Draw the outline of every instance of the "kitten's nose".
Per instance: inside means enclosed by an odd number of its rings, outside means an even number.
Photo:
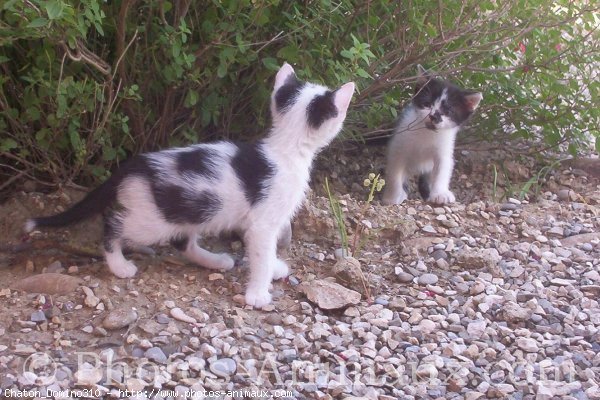
[[[430,120],[434,123],[440,123],[442,119],[440,113],[436,111],[436,112],[429,115]]]

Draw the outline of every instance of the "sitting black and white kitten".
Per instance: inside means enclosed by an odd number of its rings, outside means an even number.
[[[250,269],[250,277],[245,296],[246,303],[260,308],[272,302],[269,287],[272,280],[285,277],[290,272],[287,263],[276,257],[277,236],[284,236],[294,214],[304,198],[308,185],[311,166],[315,155],[340,132],[354,89],[354,83],[350,82],[333,91],[320,85],[299,81],[292,67],[286,63],[278,70],[271,98],[272,126],[266,138],[253,144],[223,141],[144,154],[132,158],[114,173],[110,178],[67,211],[53,216],[30,219],[26,225],[26,231],[45,226],[61,226],[76,222],[106,209],[104,239],[105,256],[109,269],[120,278],[134,277],[137,267],[123,256],[122,247],[130,243],[144,245],[170,242],[190,260],[209,269],[229,270],[234,266],[234,259],[228,254],[214,254],[198,246],[198,236],[229,231],[243,232]]]
[[[415,94],[410,105],[405,109],[399,120],[392,138],[388,146],[386,169],[386,183],[383,198],[383,204],[401,204],[407,197],[405,185],[410,177],[419,175],[419,190],[422,197],[432,203],[441,204],[455,202],[455,197],[449,188],[454,162],[453,156],[455,139],[460,127],[473,113],[482,99],[482,93],[462,89],[446,81],[434,78],[419,64],[418,69],[418,79]]]

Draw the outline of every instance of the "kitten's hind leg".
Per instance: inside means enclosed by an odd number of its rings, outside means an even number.
[[[396,204],[400,204],[406,200],[408,196],[405,189],[405,182],[406,180],[403,171],[391,171],[391,173],[386,174],[386,184],[384,187],[383,204],[389,205]]]
[[[188,236],[180,236],[171,240],[171,244],[177,249],[183,252],[186,258],[195,263],[209,269],[228,270],[234,267],[235,261],[228,253],[212,253],[200,247],[197,243],[198,238],[196,234]]]
[[[418,189],[421,196],[423,200],[427,201],[429,197],[430,193],[430,175],[427,173],[419,176],[418,181]]]
[[[136,274],[137,270],[135,264],[125,258],[122,252],[122,240],[121,236],[122,228],[122,218],[117,214],[111,213],[105,216],[104,235],[104,240],[105,258],[110,271],[116,276],[120,278],[131,278]]]

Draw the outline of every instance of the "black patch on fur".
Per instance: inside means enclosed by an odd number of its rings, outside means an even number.
[[[238,151],[231,161],[231,165],[242,184],[246,199],[253,205],[267,196],[267,189],[265,185],[266,180],[270,178],[274,175],[275,171],[274,165],[270,163],[261,150],[262,142],[258,142],[253,144],[245,143],[237,143]]]
[[[430,108],[435,102],[442,94],[445,88],[447,83],[438,79],[431,79],[426,83],[422,85],[417,85],[415,91],[415,95],[412,100],[414,105],[418,108],[422,109],[426,108]]]
[[[151,154],[139,156],[137,160],[128,167],[128,173],[145,178],[150,186],[156,205],[167,222],[178,224],[199,224],[209,221],[222,207],[222,200],[215,194],[208,191],[197,191],[160,180],[160,166],[151,162]],[[193,161],[207,153],[205,149],[195,149],[187,152],[192,154],[185,155],[183,163],[189,167],[198,166]],[[184,175],[186,172],[201,173],[197,167],[193,172],[189,169],[180,170]],[[179,158],[177,168],[181,167]]]
[[[427,174],[423,174],[419,176],[418,181],[418,190],[423,200],[427,200],[429,198],[430,192],[429,175]]]
[[[452,121],[458,125],[463,124],[473,113],[469,108],[464,96],[474,92],[466,91],[449,82],[438,79],[431,79],[423,85],[417,85],[412,102],[416,107],[421,109],[430,108],[442,95],[446,88],[447,97],[442,103],[440,108],[441,114],[449,117]]]
[[[156,204],[166,220],[171,223],[180,224],[199,224],[209,221],[222,207],[222,203],[219,197],[215,194],[209,191],[202,191],[198,192],[173,184],[164,184],[152,182],[152,190]]]
[[[286,80],[283,86],[279,88],[275,95],[275,103],[277,111],[281,112],[287,110],[294,104],[297,97],[303,87],[304,87],[305,83],[298,80],[295,74],[291,74]]]
[[[184,252],[187,248],[189,241],[189,237],[184,235],[182,236],[178,236],[171,239],[170,242],[173,247],[182,252]]]
[[[52,216],[33,218],[36,227],[41,227],[46,226],[50,227],[55,226],[63,226],[78,222],[85,219],[102,212],[115,202],[119,186],[128,175],[139,172],[147,174],[149,167],[143,156],[135,156],[124,162],[121,167],[114,171],[108,179],[86,195],[83,199],[63,212]]]
[[[215,164],[212,160],[211,155],[212,157],[211,151],[205,148],[198,147],[188,150],[182,151],[176,154],[177,171],[182,175],[201,175],[207,177],[214,178],[218,177],[215,170]]]
[[[312,99],[307,108],[307,112],[308,122],[311,127],[315,129],[319,128],[327,119],[333,118],[338,115],[338,111],[334,103],[334,92],[329,90],[325,94],[316,96]]]

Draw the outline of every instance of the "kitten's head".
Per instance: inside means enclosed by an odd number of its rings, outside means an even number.
[[[435,78],[420,65],[418,65],[418,78],[414,96],[412,102],[417,112],[424,122],[427,128],[434,130],[440,130],[456,128],[467,120],[473,113],[482,99],[482,94],[478,92],[462,89],[449,82],[440,80]]]
[[[271,99],[271,110],[274,128],[271,134],[278,135],[296,135],[295,142],[304,146],[308,146],[313,150],[317,150],[327,145],[341,130],[355,87],[353,82],[347,83],[335,90],[331,90],[323,86],[301,81],[297,78],[293,69],[289,64],[285,63],[277,73]]]

